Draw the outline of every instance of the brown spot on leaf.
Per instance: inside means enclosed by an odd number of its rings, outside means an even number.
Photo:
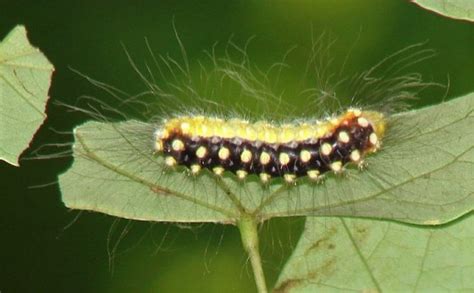
[[[169,190],[164,189],[159,187],[155,185],[153,186],[152,187],[151,185],[150,190],[153,192],[160,195],[164,195],[166,196],[170,194]]]
[[[289,279],[284,282],[279,286],[272,291],[275,293],[285,293],[294,288],[299,286],[307,280],[301,279]]]

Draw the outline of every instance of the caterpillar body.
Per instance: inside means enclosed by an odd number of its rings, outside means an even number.
[[[164,155],[164,163],[170,167],[180,165],[188,167],[193,174],[198,174],[203,168],[208,169],[220,176],[226,171],[234,173],[238,179],[243,179],[252,174],[258,175],[263,183],[267,183],[272,178],[282,177],[287,183],[294,183],[297,177],[306,176],[313,180],[320,180],[326,172],[341,173],[346,165],[351,163],[361,166],[365,155],[379,151],[386,128],[386,119],[382,113],[374,111],[363,111],[357,108],[350,108],[340,115],[321,120],[317,120],[278,125],[265,121],[250,122],[242,119],[224,119],[216,117],[196,116],[180,116],[166,120],[154,132],[154,149],[157,154]]]

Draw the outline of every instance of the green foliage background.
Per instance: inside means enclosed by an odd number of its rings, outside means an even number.
[[[251,36],[257,36],[248,49],[252,59],[264,66],[280,60],[283,53],[293,45],[310,46],[311,36],[327,31],[338,39],[331,56],[342,59],[357,39],[347,70],[364,70],[392,52],[414,43],[429,41],[427,46],[436,50],[438,57],[416,66],[415,70],[424,74],[429,81],[446,82],[448,75],[450,82],[448,98],[462,95],[473,91],[473,72],[474,26],[470,23],[444,18],[406,2],[393,0],[365,1],[278,1],[261,3],[234,1],[142,1],[133,3],[129,1],[46,1],[0,1],[0,33],[2,37],[18,23],[26,24],[31,42],[45,53],[56,69],[50,94],[54,100],[74,104],[78,96],[85,93],[102,99],[105,94],[71,71],[69,67],[132,93],[143,91],[144,87],[131,68],[121,46],[122,41],[138,63],[147,54],[144,37],[148,39],[154,51],[179,57],[179,50],[172,27],[173,18],[191,61],[202,56],[202,50],[210,48],[217,41],[224,44],[232,35],[234,43],[243,45]],[[69,158],[45,161],[21,161],[23,168],[17,169],[0,161],[0,229],[2,233],[0,245],[0,291],[136,292],[147,291],[174,292],[187,289],[197,292],[247,291],[254,290],[255,286],[235,227],[211,225],[193,226],[189,229],[170,224],[153,224],[120,220],[100,214],[84,213],[75,221],[78,213],[69,211],[62,205],[56,184],[35,188],[31,186],[54,183],[57,174],[70,166]],[[303,219],[271,220],[262,227],[262,251],[267,278],[274,283],[284,262],[294,245],[302,228]],[[50,105],[48,109],[48,122],[38,134],[33,149],[46,141],[71,139],[50,130],[68,130],[86,118],[79,114],[64,113],[64,109]],[[441,102],[443,91],[427,90],[416,106]],[[118,242],[112,271],[106,247],[113,249]],[[305,64],[304,56],[295,59],[296,68]]]

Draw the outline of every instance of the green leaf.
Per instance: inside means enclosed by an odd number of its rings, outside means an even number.
[[[447,17],[471,21],[474,21],[474,2],[471,0],[412,0],[413,2],[426,9],[430,10]]]
[[[362,219],[332,218],[320,218],[308,217],[304,231],[296,248],[286,265],[276,285],[276,292],[345,292],[349,291],[366,292],[439,292],[452,291],[457,292],[474,290],[474,216],[470,216],[448,225],[435,227],[413,226],[391,222]]]
[[[264,187],[254,175],[245,182],[240,182],[232,175],[226,173],[221,180],[206,171],[195,177],[181,169],[171,170],[164,168],[162,157],[152,155],[152,137],[154,128],[152,124],[134,121],[115,123],[89,122],[75,129],[74,164],[59,180],[65,204],[71,208],[97,211],[126,218],[156,221],[237,223],[242,213],[251,214],[261,220],[279,216],[317,215],[374,217],[423,224],[440,224],[456,218],[472,210],[474,205],[474,132],[472,128],[474,121],[474,95],[472,94],[442,104],[393,116],[390,120],[388,135],[380,152],[367,158],[368,168],[364,170],[349,169],[344,176],[329,176],[321,185],[302,180],[294,187],[277,180]]]
[[[402,113],[394,116],[389,120],[388,136],[384,141],[383,149],[378,153],[365,159],[368,165],[367,170],[358,171],[348,170],[346,176],[334,177],[315,187],[308,184],[302,184],[266,199],[260,214],[267,218],[278,216],[307,215],[344,216],[366,217],[397,220],[403,222],[419,224],[439,224],[448,222],[474,209],[474,127],[474,93],[448,102],[418,110]]]
[[[27,148],[29,143],[46,116],[44,112],[48,95],[52,72],[54,68],[40,51],[29,44],[26,35],[26,29],[22,26],[17,26],[10,32],[0,44],[0,158],[11,164],[19,166],[18,159],[23,150]]]
[[[99,211],[120,217],[143,220],[183,222],[204,222],[209,221],[226,222],[237,217],[237,212],[228,197],[220,189],[215,187],[215,180],[209,176],[205,176],[195,179],[182,171],[165,171],[162,166],[162,158],[155,158],[152,153],[152,139],[153,129],[150,124],[134,121],[118,123],[108,123],[90,122],[75,129],[74,162],[72,168],[59,177],[64,202],[69,208]],[[147,133],[150,137],[144,137],[139,133]]]

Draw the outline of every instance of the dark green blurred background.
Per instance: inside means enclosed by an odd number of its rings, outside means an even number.
[[[173,19],[191,61],[217,41],[225,44],[231,35],[235,43],[242,45],[252,36],[256,36],[249,49],[253,61],[266,65],[280,60],[283,53],[293,45],[310,47],[311,36],[329,31],[336,39],[334,58],[342,58],[357,39],[347,70],[364,70],[389,54],[408,45],[428,41],[427,47],[435,49],[438,56],[413,68],[431,81],[446,83],[450,80],[448,99],[474,91],[474,25],[437,16],[405,1],[388,0],[266,1],[36,1],[0,0],[0,34],[1,38],[17,24],[25,24],[32,43],[43,51],[56,68],[50,93],[53,100],[71,103],[81,94],[90,94],[101,99],[102,92],[71,71],[70,67],[99,80],[134,93],[144,90],[125,55],[121,43],[125,45],[137,62],[148,52],[143,38],[147,37],[155,52],[179,56],[179,50],[172,27]],[[69,167],[70,159],[57,159],[48,161],[22,161],[22,168],[14,168],[0,161],[0,292],[7,292],[241,292],[255,291],[251,272],[240,244],[238,231],[234,227],[218,225],[181,227],[171,224],[155,224],[120,220],[97,213],[69,211],[62,204],[57,185],[53,184],[39,188],[33,186],[55,182],[57,174]],[[303,219],[271,221],[262,227],[262,247],[268,281],[273,283],[295,243],[302,228]],[[33,148],[45,142],[65,139],[50,129],[69,130],[86,118],[78,114],[66,114],[51,104],[48,108],[49,120],[37,135]],[[443,91],[426,91],[419,105],[439,102],[443,97]],[[294,69],[305,64],[305,55],[295,59]],[[115,247],[112,270],[107,250]]]

